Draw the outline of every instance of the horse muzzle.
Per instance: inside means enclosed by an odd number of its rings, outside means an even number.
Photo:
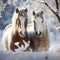
[[[26,36],[26,32],[22,33],[22,31],[20,31],[20,36],[25,37]]]
[[[41,36],[42,33],[41,32],[37,33],[39,32],[35,32],[36,37],[37,36]]]

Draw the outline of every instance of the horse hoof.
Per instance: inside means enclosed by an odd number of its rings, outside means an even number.
[[[16,52],[14,48],[12,51],[15,52]]]

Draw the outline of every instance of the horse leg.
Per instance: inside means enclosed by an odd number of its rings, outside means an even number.
[[[28,51],[32,52],[33,48],[32,50],[31,46],[29,46],[25,49],[27,50],[24,50],[24,52]]]
[[[24,40],[20,41],[18,45],[21,47],[23,45],[25,48],[25,45],[23,41]]]
[[[24,39],[26,40],[24,41],[28,43],[28,39]]]
[[[19,48],[12,42],[10,44],[10,49],[13,51],[15,51],[15,49]]]
[[[2,43],[4,50],[4,51],[8,51],[8,43],[5,39],[5,42],[2,42]]]
[[[2,44],[4,51],[8,51],[8,40],[7,42],[6,37],[3,33],[2,42]]]
[[[28,36],[28,34],[26,38],[25,36],[25,42],[30,43],[29,41],[30,41]]]

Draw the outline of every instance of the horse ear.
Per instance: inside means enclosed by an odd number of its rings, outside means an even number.
[[[24,11],[27,13],[28,11],[27,7]]]
[[[16,13],[20,12],[19,11],[18,7],[17,9],[16,7]]]
[[[33,15],[35,15],[35,11],[33,11]]]

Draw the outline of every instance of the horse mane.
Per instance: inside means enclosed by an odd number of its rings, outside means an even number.
[[[15,12],[17,11],[14,11],[12,19],[12,26],[14,27],[19,14],[17,13]]]

